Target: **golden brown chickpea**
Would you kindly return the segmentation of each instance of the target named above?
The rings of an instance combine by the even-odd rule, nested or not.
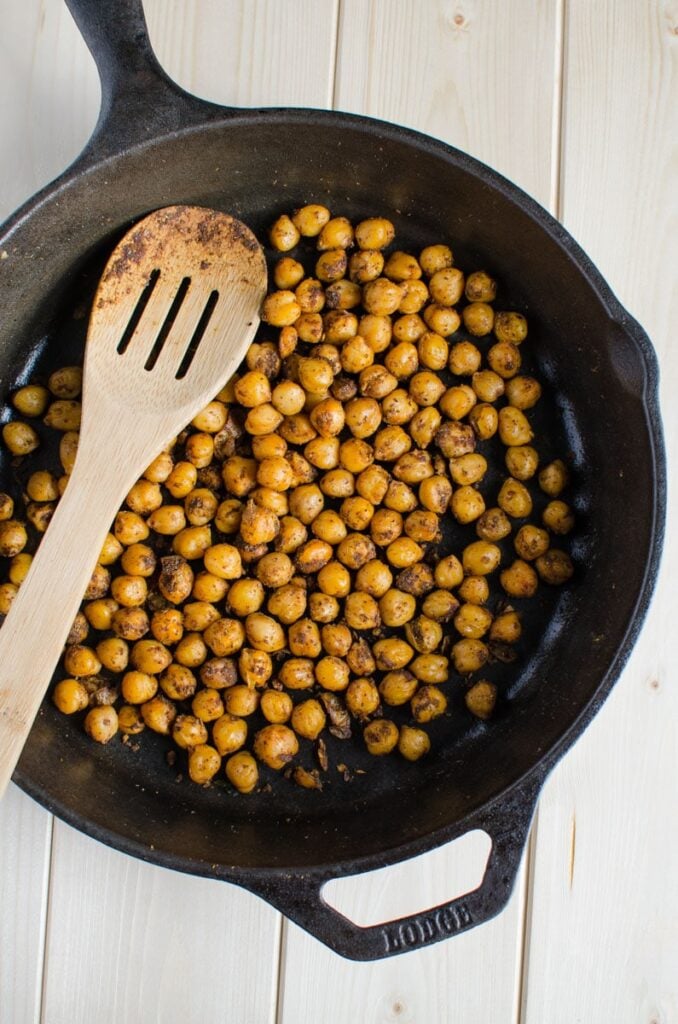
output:
[[[14,456],[24,456],[35,450],[39,445],[40,441],[37,432],[28,424],[18,421],[11,421],[3,426],[2,431],[2,435],[5,445]]]
[[[459,607],[459,602],[455,596],[446,590],[435,590],[427,594],[422,604],[421,609],[427,618],[432,618],[437,623],[448,623]]]
[[[216,657],[227,657],[234,654],[242,648],[245,638],[245,631],[241,623],[235,619],[223,618],[211,623],[204,633],[204,641]]]
[[[364,730],[363,735],[368,752],[374,756],[383,756],[391,753],[398,743],[399,731],[395,723],[386,719],[376,719],[368,724]]]
[[[281,366],[280,358],[274,343],[270,342],[255,343],[249,346],[246,356],[246,363],[248,370],[263,372],[270,380],[278,376]],[[233,392],[232,398],[220,399],[230,405],[235,399],[235,385],[238,378],[232,380]]]
[[[479,369],[482,357],[478,348],[471,341],[462,341],[455,344],[450,351],[448,367],[452,373],[459,376],[473,376]]]
[[[165,483],[166,488],[174,498],[182,498],[187,496],[195,486],[197,481],[197,468],[191,461],[181,461],[176,463]]]
[[[438,621],[431,619],[424,615],[420,615],[406,624],[405,633],[408,641],[419,654],[427,654],[433,652],[439,647],[443,637],[443,631]]]
[[[388,348],[392,337],[392,323],[389,315],[367,314],[360,319],[358,333],[366,342],[375,354],[383,351]]]
[[[481,669],[486,663],[489,657],[489,651],[487,646],[481,639],[465,638],[456,643],[452,648],[452,656],[455,669],[460,675],[468,675]]]
[[[518,559],[500,573],[500,581],[503,588],[510,597],[532,597],[537,590],[538,582],[537,575],[533,567],[522,559]]]
[[[435,371],[439,371],[445,368],[448,362],[449,356],[449,346],[444,338],[432,331],[427,331],[419,336],[417,344],[417,352],[420,363],[426,368]]]
[[[355,582],[355,590],[366,593],[375,598],[381,598],[389,589],[393,581],[393,576],[388,566],[377,559],[370,560],[357,571]]]
[[[499,410],[499,435],[502,442],[508,446],[521,446],[528,445],[533,438],[533,432],[527,419],[521,410],[509,405]]]
[[[549,547],[550,539],[547,531],[531,524],[526,524],[520,528],[514,540],[514,545],[517,555],[522,559],[526,561],[533,561],[537,558],[546,553]]]
[[[542,520],[545,526],[553,533],[560,535],[564,535],[568,533],[573,529],[575,521],[574,513],[568,504],[560,500],[552,500],[547,505],[542,514]]]
[[[125,735],[137,735],[144,731],[145,725],[138,708],[127,705],[123,705],[118,712],[118,723],[119,731]]]
[[[187,666],[173,663],[163,672],[160,678],[160,686],[167,697],[174,700],[187,700],[194,695],[197,684],[195,676]],[[194,706],[193,712],[202,720],[207,721],[210,719],[198,713]],[[200,692],[208,694],[215,691],[205,690]]]
[[[198,431],[212,434],[216,434],[223,429],[227,419],[228,411],[225,405],[219,401],[213,400],[204,407],[193,419],[192,424]]]
[[[510,342],[498,342],[490,348],[487,354],[487,360],[491,369],[504,379],[509,379],[515,376],[520,368],[521,362],[521,357],[518,348]]]
[[[398,425],[389,425],[377,433],[374,442],[374,457],[380,461],[391,462],[396,461],[410,450],[412,446],[412,441],[409,435]]]
[[[125,640],[135,641],[141,639],[149,631],[150,625],[147,613],[142,607],[118,609],[114,612],[111,627],[116,635]]]
[[[382,623],[389,627],[399,627],[409,622],[414,616],[416,609],[416,600],[411,594],[392,588],[385,592],[379,601],[379,611]]]
[[[242,562],[240,552],[232,545],[223,543],[210,546],[204,551],[204,564],[207,571],[218,578],[229,580],[238,579],[243,573]]]
[[[68,675],[78,678],[97,675],[101,670],[101,663],[94,650],[84,645],[77,644],[66,648],[64,656],[64,666]]]
[[[496,685],[486,680],[479,680],[465,694],[465,703],[468,710],[474,715],[482,720],[490,718],[494,710],[496,704],[497,694],[497,689]]]
[[[89,700],[89,695],[87,689],[78,679],[68,678],[59,682],[54,689],[52,696],[53,701],[58,710],[65,714],[72,714],[82,710],[88,706]]]
[[[392,242],[395,236],[395,228],[390,221],[382,217],[375,217],[361,221],[355,228],[355,240],[360,248],[366,250],[379,250],[384,248]]]
[[[227,581],[208,572],[203,571],[196,575],[192,592],[192,597],[197,600],[206,601],[213,603],[217,602],[223,598],[227,592],[229,585]]]
[[[487,470],[487,461],[484,456],[474,452],[451,459],[449,464],[450,474],[454,483],[460,486],[464,485],[468,486],[480,482],[483,478]]]
[[[424,320],[430,330],[445,338],[456,332],[459,328],[461,321],[456,309],[438,304],[432,303],[425,308],[423,315]]]
[[[515,312],[508,312],[502,311],[496,313],[494,328],[495,335],[500,342],[508,342],[518,345],[524,340],[527,335],[527,322],[525,318],[522,314]]]
[[[411,703],[412,715],[417,722],[426,723],[444,714],[447,708],[447,699],[442,691],[437,686],[426,684],[419,688],[412,698]]]
[[[158,682],[155,677],[146,673],[138,671],[128,671],[123,677],[121,685],[121,690],[123,698],[128,704],[143,704],[150,700],[156,695],[158,688]]]
[[[564,551],[552,548],[536,560],[535,564],[541,580],[550,585],[559,586],[570,580],[574,573],[574,566],[568,554]]]
[[[359,496],[355,496],[344,499],[340,508],[340,517],[352,531],[363,531],[367,530],[374,514],[374,507],[371,502],[364,498]]]
[[[554,498],[558,497],[569,481],[569,474],[567,468],[562,460],[558,459],[545,466],[540,472],[538,478],[540,488],[550,497]]]
[[[413,398],[403,389],[396,389],[384,398],[381,404],[381,413],[386,423],[393,425],[400,425],[410,422],[415,416],[419,408]]]
[[[256,689],[244,684],[237,684],[227,688],[224,692],[223,701],[227,713],[233,716],[241,718],[248,717],[256,711],[259,705],[260,699],[260,692]]]
[[[114,708],[109,705],[92,707],[86,717],[84,723],[85,732],[95,741],[104,744],[110,741],[118,730],[118,716]]]
[[[445,385],[436,374],[428,370],[423,370],[415,374],[410,381],[409,388],[409,392],[410,396],[417,405],[421,407],[434,405],[438,402],[445,390]]]
[[[384,275],[392,280],[399,282],[420,278],[422,273],[421,268],[416,258],[411,255],[401,251],[394,251],[387,259],[384,269]]]
[[[122,553],[123,549],[122,545],[113,534],[109,532],[106,537],[98,560],[101,565],[107,566],[114,563],[119,558]]]
[[[275,588],[282,587],[290,581],[295,571],[291,560],[287,554],[280,552],[273,552],[262,557],[257,564],[256,569],[257,578],[264,587]]]
[[[324,497],[319,487],[315,484],[307,484],[298,487],[289,495],[289,505],[292,516],[305,526],[311,524],[324,507]]]
[[[325,473],[320,482],[320,488],[323,494],[335,498],[343,498],[352,495],[355,489],[355,483],[353,474],[342,468],[338,468]]]
[[[318,539],[314,539],[301,546],[296,552],[295,565],[298,571],[305,575],[318,572],[332,560],[333,551],[331,545],[324,541]]]
[[[274,223],[269,232],[269,237],[272,247],[279,251],[288,251],[295,247],[298,243],[300,238],[300,232],[288,215],[281,215]]]
[[[319,539],[333,545],[337,544],[344,539],[347,534],[346,526],[342,517],[336,511],[327,509],[322,511],[315,519],[312,524],[312,533]]]
[[[301,314],[301,308],[296,299],[295,293],[289,290],[278,290],[268,295],[264,301],[262,315],[264,322],[276,327],[282,327],[294,324]]]
[[[282,724],[271,724],[261,729],[254,737],[254,754],[269,767],[275,770],[280,770],[296,756],[299,750],[299,744],[296,736],[292,729]]]
[[[346,273],[348,265],[346,251],[342,248],[335,248],[324,251],[317,260],[315,266],[315,272],[318,280],[327,283],[331,283],[344,277]]]
[[[448,509],[453,490],[450,482],[445,476],[435,475],[422,481],[419,487],[418,493],[419,501],[424,508],[441,515]]]
[[[485,604],[489,597],[489,585],[485,576],[475,575],[471,575],[466,577],[458,589],[457,593],[459,598],[466,603],[480,605]]]
[[[401,343],[407,343],[411,344],[418,341],[421,337],[427,334],[426,325],[421,317],[414,313],[402,315],[396,319],[393,325],[393,336]],[[387,354],[387,359],[391,358],[393,350]],[[391,372],[395,373],[395,369],[392,369],[389,365]],[[439,339],[445,344],[444,339]]]
[[[18,586],[23,582],[27,575],[33,560],[33,556],[25,552],[15,555],[11,560],[8,573],[10,582]]]
[[[46,388],[36,385],[28,385],[19,389],[14,395],[12,399],[12,403],[18,412],[22,415],[32,417],[40,416],[44,414],[49,400],[49,393]]]
[[[204,468],[208,466],[212,460],[214,452],[214,440],[212,435],[203,432],[190,435],[187,439],[185,445],[185,455],[187,460],[198,469]]]
[[[340,248],[345,249],[353,245],[354,232],[350,221],[345,217],[334,217],[326,222],[322,228],[318,237],[317,248],[321,251]]]
[[[419,358],[416,346],[410,340],[402,340],[388,351],[384,359],[384,363],[389,372],[398,379],[403,379],[408,377],[417,371],[419,363]]]
[[[345,621],[351,629],[364,630],[371,630],[377,628],[380,624],[379,608],[374,598],[369,593],[354,591],[346,597],[344,608]]]
[[[364,339],[358,335],[356,335],[344,343],[341,349],[340,356],[341,366],[345,373],[359,373],[364,369],[372,365],[374,361],[374,353],[370,347]]]
[[[247,794],[252,792],[258,783],[259,775],[255,759],[252,755],[245,751],[240,751],[231,756],[226,763],[226,774],[230,782],[240,793]]]
[[[359,378],[360,393],[373,399],[383,399],[397,388],[397,378],[383,366],[374,364],[361,371]]]
[[[172,548],[176,555],[189,561],[203,558],[211,545],[211,532],[209,526],[194,526],[186,527],[175,534],[172,544]]]
[[[493,406],[487,403],[480,403],[473,408],[469,415],[469,421],[477,437],[481,440],[487,440],[495,435],[497,431],[499,423],[499,419],[497,411]]]
[[[403,296],[403,290],[401,286],[385,277],[380,277],[363,285],[363,305],[367,313],[379,316],[387,316],[396,312]],[[360,333],[364,335],[362,329]]]
[[[153,675],[159,674],[167,668],[173,659],[169,650],[161,642],[154,640],[142,639],[135,643],[132,649],[130,659],[134,668],[141,672]]]
[[[496,507],[487,510],[478,520],[476,524],[476,532],[481,539],[492,541],[497,541],[502,539],[507,536],[511,531],[511,524],[505,513],[502,509]]]
[[[432,277],[436,272],[452,266],[453,262],[453,255],[451,250],[448,246],[441,244],[426,246],[419,255],[419,262],[425,274]]]
[[[447,682],[449,677],[449,661],[447,657],[443,655],[431,653],[421,654],[410,663],[409,669],[415,676],[419,682],[428,683],[438,683]]]
[[[89,623],[85,616],[82,612],[78,612],[76,615],[70,628],[66,642],[67,645],[83,643],[87,637],[89,632]],[[20,586],[17,582],[16,586]]]
[[[314,685],[315,679],[313,662],[308,657],[293,657],[286,660],[281,667],[279,673],[279,680],[288,690],[307,689]],[[321,648],[318,644],[318,654]],[[315,627],[315,623],[310,624]]]
[[[402,514],[392,509],[384,508],[377,510],[371,521],[370,528],[370,535],[375,544],[381,547],[386,547],[395,540],[400,537],[403,531],[403,523]]]
[[[63,400],[58,400],[51,403],[42,421],[49,427],[66,432],[79,430],[81,418],[81,403],[77,401]]]
[[[380,670],[387,671],[403,668],[410,662],[414,654],[413,648],[406,641],[396,638],[391,638],[377,641],[373,647],[373,653],[377,666]]]
[[[222,757],[229,755],[241,749],[246,741],[248,730],[247,721],[230,714],[224,714],[214,721],[212,727],[212,737],[214,745]]]
[[[455,459],[461,456],[474,451],[476,446],[476,437],[473,429],[470,425],[454,420],[448,420],[443,423],[436,432],[435,439],[436,444],[444,456],[449,459]]]
[[[308,204],[296,210],[293,214],[291,219],[294,225],[302,236],[307,237],[314,237],[318,235],[330,219],[330,211],[324,206],[317,204]]]
[[[434,439],[440,427],[442,420],[441,416],[437,409],[430,407],[422,409],[414,415],[409,424],[409,432],[415,445],[420,449],[425,449]]]
[[[170,475],[174,466],[172,456],[166,451],[161,453],[153,460],[144,472],[143,476],[151,482],[160,483],[166,482]]]
[[[209,488],[195,488],[185,499],[184,506],[186,517],[190,524],[200,526],[205,525],[214,519],[219,505],[218,499]]]
[[[492,614],[483,606],[466,603],[461,605],[454,618],[454,624],[457,631],[462,637],[478,639],[484,636],[488,631],[492,622]]]
[[[0,521],[5,521],[11,518],[14,512],[14,502],[11,496],[3,492],[0,492]]]
[[[482,495],[473,487],[464,485],[458,488],[454,493],[451,500],[450,508],[455,518],[459,523],[466,524],[472,522],[480,517],[485,510],[485,504]]]
[[[262,584],[259,580],[247,579],[241,579],[234,582],[228,591],[226,599],[228,607],[233,614],[243,618],[259,610],[264,603],[264,589]],[[191,628],[186,621],[186,628]],[[184,612],[187,614],[188,605]]]
[[[537,470],[539,458],[537,451],[532,447],[528,445],[521,445],[507,448],[505,459],[506,466],[510,474],[516,479],[523,481],[531,478]]]
[[[349,682],[349,667],[343,659],[335,656],[325,656],[318,661],[315,666],[315,675],[316,681],[324,690],[335,691],[341,691],[345,690]]]
[[[285,632],[279,623],[271,617],[260,612],[256,612],[248,615],[245,621],[245,630],[249,644],[255,649],[269,653],[281,650],[285,647]]]
[[[344,469],[353,474],[358,474],[371,465],[374,459],[374,454],[372,446],[365,441],[359,438],[351,438],[340,445],[339,454],[340,466]]]
[[[26,490],[29,496],[33,501],[40,502],[45,502],[56,501],[60,495],[59,492],[57,479],[49,471],[38,471],[31,474],[26,484]]]
[[[322,284],[319,280],[312,278],[307,278],[299,284],[295,290],[295,296],[300,307],[303,313],[317,314],[324,308],[325,302],[325,296]],[[327,254],[323,254],[321,259],[326,262],[327,260]],[[343,253],[338,254],[343,258]]]
[[[28,540],[27,532],[23,524],[16,520],[10,519],[0,522],[0,555],[10,558],[14,557],[22,551]]]
[[[202,664],[200,668],[200,678],[203,685],[216,689],[222,689],[233,686],[237,679],[237,673],[236,666],[233,660],[229,658],[212,658]]]
[[[430,739],[424,730],[406,725],[402,725],[400,729],[398,744],[398,750],[403,757],[409,761],[415,762],[430,751]]]
[[[408,537],[399,537],[388,545],[386,549],[386,556],[390,564],[398,568],[406,568],[411,566],[418,562],[423,558],[424,552],[423,548],[415,541]]]
[[[162,558],[160,575],[158,579],[158,589],[162,596],[173,604],[179,604],[187,599],[191,593],[194,581],[194,573],[187,561],[182,556],[176,555]],[[142,577],[119,577],[112,584],[113,597],[126,607],[138,606],[144,602],[146,585]],[[122,587],[120,580],[136,581],[141,578],[143,585],[131,582]]]
[[[97,564],[95,567],[84,595],[85,600],[93,600],[105,596],[109,590],[110,582],[110,574],[108,570],[102,566]],[[2,532],[0,527],[0,538]],[[1,540],[0,542],[0,552],[1,550]]]
[[[510,477],[502,484],[497,499],[498,505],[506,514],[513,518],[523,518],[530,515],[532,510],[532,499],[525,485],[519,481]]]
[[[172,739],[181,749],[190,750],[206,743],[208,736],[207,730],[205,724],[198,718],[193,715],[182,714],[177,717],[174,722],[172,728]]]
[[[377,710],[380,704],[379,690],[373,681],[367,678],[360,678],[352,680],[347,689],[345,695],[346,707],[353,716],[359,719],[363,719],[372,714]]]
[[[523,376],[518,376],[506,382],[506,393],[509,405],[519,410],[523,410],[531,408],[536,404],[541,395],[541,386],[538,381],[531,377]]]
[[[498,615],[494,620],[491,627],[489,636],[491,641],[512,644],[518,641],[520,638],[522,630],[520,620],[518,615],[514,610],[508,610]]]
[[[381,276],[384,265],[384,259],[381,253],[376,250],[359,250],[350,257],[348,268],[350,280],[358,285],[365,284],[376,279]]]
[[[390,706],[400,706],[409,702],[418,688],[419,682],[412,672],[406,669],[401,669],[386,673],[379,686],[378,691],[385,703]]]
[[[322,438],[333,438],[341,432],[345,423],[345,412],[342,404],[335,399],[331,397],[320,402],[310,413],[311,422]]]
[[[11,605],[18,592],[18,586],[10,583],[0,584],[0,614],[4,615],[8,614]]]
[[[174,653],[174,658],[175,662],[188,668],[197,668],[205,662],[208,654],[208,649],[202,634],[194,632],[185,634],[175,648]]]
[[[484,540],[479,540],[465,546],[462,556],[463,571],[468,575],[475,575],[482,576],[491,573],[499,566],[501,559],[501,550],[497,545]]]
[[[148,577],[152,575],[156,567],[156,557],[152,548],[147,545],[141,544],[132,544],[125,549],[122,555],[121,562],[121,566],[125,573],[131,576]]]
[[[462,581],[464,574],[463,567],[458,558],[454,555],[448,555],[440,560],[437,564],[434,571],[435,579],[437,586],[446,590],[450,590],[458,586]]]
[[[433,511],[419,509],[412,512],[406,519],[404,523],[405,534],[413,540],[423,543],[428,543],[436,541],[440,539],[440,529],[438,516]]]
[[[112,672],[122,672],[126,669],[129,658],[129,651],[126,641],[118,637],[112,637],[104,640],[99,643],[96,648],[97,655],[103,667]]]
[[[283,421],[283,416],[268,402],[250,410],[245,420],[245,429],[250,435],[257,436],[269,434],[277,430]]]
[[[215,721],[223,715],[224,709],[222,698],[218,690],[210,688],[206,688],[199,691],[194,697],[192,701],[191,708],[194,715],[200,720],[206,723]],[[161,678],[161,686],[164,684]]]
[[[188,752],[188,770],[189,776],[194,783],[204,785],[208,784],[218,772],[221,766],[221,757],[215,748],[207,744],[199,744],[190,748]]]
[[[429,283],[429,289],[432,300],[441,306],[455,306],[463,295],[464,285],[464,274],[456,268],[446,267],[435,272],[431,277]]]
[[[293,470],[295,478],[294,483],[295,488],[303,484],[307,484],[315,481],[317,474],[314,468],[306,458],[298,452],[294,451],[289,451],[286,456]]]
[[[378,429],[382,419],[381,409],[378,402],[373,397],[360,397],[354,399],[347,404],[345,411],[345,423],[353,436],[362,439],[368,437]]]
[[[308,534],[306,527],[299,519],[293,516],[284,516],[280,522],[280,531],[275,541],[275,546],[276,550],[288,554],[294,551],[306,541]],[[306,505],[310,504],[305,502]]]
[[[304,269],[302,264],[292,258],[286,256],[278,260],[275,266],[273,275],[276,288],[282,290],[293,290],[300,283],[304,276]]]
[[[410,279],[402,282],[402,289],[403,293],[401,301],[398,307],[398,312],[405,315],[416,314],[422,309],[429,299],[429,291],[427,286],[422,280],[416,279]]]

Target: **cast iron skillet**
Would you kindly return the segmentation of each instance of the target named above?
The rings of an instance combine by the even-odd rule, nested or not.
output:
[[[174,781],[160,739],[145,736],[137,754],[118,743],[99,748],[84,737],[80,728],[45,702],[15,775],[18,785],[49,809],[79,829],[127,853],[179,870],[235,882],[258,894],[339,953],[358,960],[374,959],[439,940],[489,919],[505,905],[512,888],[537,796],[546,774],[598,711],[628,656],[646,611],[658,566],[664,518],[665,477],[655,354],[645,333],[620,305],[589,259],[558,223],[517,188],[469,156],[424,135],[365,118],[311,110],[233,110],[200,101],[181,90],[164,75],[151,52],[139,0],[66,0],[98,64],[104,93],[99,123],[84,153],[61,177],[30,201],[4,226],[0,239],[0,391],[65,361],[82,343],[85,319],[75,308],[89,295],[103,258],[129,223],[154,208],[172,203],[196,203],[229,210],[261,233],[278,213],[316,199],[354,219],[376,212],[392,215],[403,248],[449,239],[462,267],[486,267],[500,278],[502,306],[526,311],[531,326],[530,345],[547,389],[539,432],[571,460],[579,528],[572,550],[580,570],[563,591],[547,591],[527,617],[526,643],[518,664],[493,668],[503,690],[500,712],[491,723],[471,725],[461,706],[462,681],[449,683],[455,714],[435,732],[432,757],[413,766],[391,758],[376,767],[356,746],[330,752],[333,759],[372,769],[345,784],[337,774],[321,793],[309,793],[282,780],[247,800],[216,786],[208,790]],[[492,850],[481,888],[462,898],[389,924],[361,929],[324,903],[320,890],[328,879],[380,867],[429,850],[477,827],[491,835]],[[1,486],[12,486],[8,467]]]

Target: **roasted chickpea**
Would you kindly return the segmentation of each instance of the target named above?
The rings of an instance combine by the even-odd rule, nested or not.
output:
[[[510,406],[518,410],[523,410],[531,408],[536,404],[541,395],[541,385],[533,378],[525,376],[518,376],[506,382],[506,395]]]
[[[363,306],[368,313],[379,316],[392,314],[396,312],[403,296],[403,291],[401,286],[385,277],[380,277],[363,285]]]
[[[532,447],[528,445],[507,447],[505,458],[506,466],[512,477],[521,481],[529,479],[535,474],[538,466],[539,457],[537,451]]]
[[[459,606],[459,601],[451,594],[446,590],[434,590],[427,594],[422,604],[422,611],[425,616],[439,622],[447,622],[453,617]]]
[[[477,671],[485,665],[489,657],[489,650],[487,646],[481,639],[465,638],[456,643],[452,648],[452,656],[455,669],[460,675],[468,675]]]
[[[348,269],[350,281],[360,285],[365,284],[376,279],[382,275],[384,264],[384,258],[378,250],[366,250],[362,249],[352,254],[349,260]]]
[[[374,217],[361,221],[355,228],[355,240],[360,248],[366,250],[379,250],[384,248],[392,242],[395,236],[395,228],[390,221],[382,217]]]
[[[373,397],[360,397],[354,399],[347,404],[345,412],[345,418],[346,426],[354,437],[363,439],[375,433],[382,420],[382,413],[379,404]]]
[[[379,611],[382,623],[389,627],[399,627],[409,622],[414,617],[416,610],[416,599],[410,594],[399,590],[394,587],[385,592],[379,601]]]
[[[445,368],[448,362],[449,356],[449,346],[446,340],[434,332],[430,331],[426,331],[419,336],[417,344],[417,352],[420,363],[426,368],[435,371],[439,371]]]
[[[466,693],[464,698],[467,709],[474,715],[482,720],[488,719],[493,713],[497,697],[497,689],[496,685],[486,680],[478,680]]]
[[[334,248],[322,252],[315,265],[315,273],[320,282],[331,283],[344,277],[346,273],[348,265],[346,251],[342,248]]]
[[[229,780],[238,791],[244,794],[252,792],[258,783],[259,776],[258,769],[254,757],[246,751],[240,751],[229,757],[226,766],[226,774]]]
[[[378,688],[372,680],[367,678],[361,678],[352,680],[345,693],[345,702],[348,710],[356,718],[363,719],[374,713],[380,705],[380,696]]]
[[[526,524],[520,528],[514,540],[514,545],[516,552],[520,559],[527,561],[533,561],[537,558],[546,553],[549,547],[550,539],[547,531],[530,524]]]
[[[395,723],[386,719],[376,719],[368,724],[364,730],[363,735],[368,752],[374,756],[382,756],[391,753],[398,743],[399,737],[399,730]]]
[[[279,290],[268,295],[264,301],[262,315],[264,322],[276,327],[282,327],[294,324],[301,313],[301,308],[296,299],[295,293],[289,290]]]
[[[52,696],[53,701],[58,710],[65,714],[72,714],[82,710],[88,706],[89,696],[87,689],[83,683],[73,678],[68,678],[60,681],[54,689]]]
[[[527,322],[525,318],[522,314],[515,312],[509,312],[501,311],[496,314],[494,326],[494,331],[495,335],[500,342],[508,342],[518,345],[524,340],[527,335]]]
[[[459,314],[454,308],[435,303],[431,303],[424,309],[423,318],[429,329],[445,338],[456,332],[460,328],[461,320]]]
[[[500,573],[500,581],[503,588],[510,597],[532,597],[537,590],[538,582],[537,575],[533,567],[522,559],[518,559]]]
[[[542,514],[542,520],[545,526],[553,533],[560,535],[568,534],[574,527],[575,519],[572,509],[564,502],[560,500],[552,500],[547,505]]]
[[[84,727],[87,734],[95,741],[104,744],[110,741],[118,730],[118,716],[115,708],[109,705],[91,707],[84,721]]]
[[[9,519],[0,522],[0,553],[3,557],[12,558],[22,552],[28,540],[28,536],[25,528],[23,524],[16,520]]]
[[[567,468],[562,460],[557,459],[550,463],[541,470],[538,477],[540,487],[549,497],[554,498],[558,497],[569,481],[569,474]]]
[[[35,430],[29,424],[18,421],[10,421],[3,426],[2,431],[3,440],[6,446],[13,455],[18,456],[28,455],[38,447],[40,442],[39,436]]]
[[[175,464],[169,476],[165,482],[165,486],[171,495],[177,499],[186,497],[194,488],[197,482],[197,468],[191,461],[182,461]]]
[[[525,485],[519,481],[509,477],[502,485],[497,498],[498,505],[505,513],[513,518],[522,518],[530,515],[532,510],[532,499]]]
[[[364,339],[375,354],[383,351],[388,348],[392,337],[392,323],[389,315],[368,313],[360,319],[358,333]]]
[[[478,348],[471,341],[460,341],[453,346],[450,350],[448,366],[451,372],[458,376],[473,376],[479,369],[482,357]]]
[[[227,688],[224,692],[223,701],[227,714],[240,718],[248,717],[256,711],[259,705],[260,699],[260,693],[257,689],[244,684],[237,684]]]
[[[371,630],[377,628],[380,624],[380,616],[378,604],[371,595],[364,592],[354,591],[346,597],[344,608],[345,621],[350,628],[360,630]]]
[[[299,743],[293,730],[282,724],[271,724],[261,729],[254,737],[254,752],[257,757],[271,768],[275,770],[280,770],[296,756],[299,750]]]
[[[485,504],[482,495],[474,487],[465,485],[458,488],[454,493],[451,499],[450,508],[457,521],[463,524],[472,522],[480,517],[485,510]]]
[[[561,585],[568,581],[574,575],[574,566],[567,552],[555,549],[551,549],[536,560],[535,564],[540,578],[548,584],[556,586]]]
[[[489,635],[490,641],[512,644],[518,641],[521,635],[522,629],[519,616],[514,610],[507,609],[506,611],[497,615],[492,624]]]
[[[330,211],[324,206],[317,204],[308,204],[295,211],[291,218],[294,225],[302,236],[307,237],[317,237],[330,219]]]
[[[177,717],[172,726],[172,740],[182,749],[189,750],[207,743],[208,736],[207,729],[203,721],[193,715],[183,714]]]

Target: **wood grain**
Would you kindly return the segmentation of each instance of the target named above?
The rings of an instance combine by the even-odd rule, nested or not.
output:
[[[675,855],[676,811],[678,804],[678,692],[674,684],[675,579],[678,572],[675,489],[670,498],[667,542],[658,586],[640,642],[606,706],[548,783],[540,803],[525,992],[525,1024],[567,1024],[577,1020],[667,1024],[678,1021],[678,874]],[[678,7],[675,3],[568,0],[566,29],[565,110],[562,197],[564,221],[592,256],[629,310],[644,324],[658,351],[661,363],[664,424],[669,445],[669,467],[675,466],[678,412],[675,400],[678,371],[674,326],[678,312],[678,209],[675,189],[678,152]]]

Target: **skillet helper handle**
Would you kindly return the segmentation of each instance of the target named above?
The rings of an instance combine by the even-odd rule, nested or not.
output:
[[[173,82],[160,65],[152,49],[141,0],[65,0],[68,7],[96,63],[101,83],[102,96],[99,118],[91,138],[77,162],[79,165],[113,154],[160,134],[179,130],[211,118],[223,118],[229,108],[198,99]]]
[[[0,800],[9,782],[62,652],[66,640],[95,566],[113,516],[130,484],[117,475],[117,481],[106,471],[112,454],[101,447],[96,453],[97,459],[76,459],[70,482],[58,504],[51,521],[0,630]]]
[[[483,880],[476,890],[436,907],[392,921],[367,927],[359,926],[329,905],[322,896],[322,887],[333,875],[322,876],[314,873],[270,877],[263,883],[245,885],[330,948],[346,958],[357,961],[373,961],[426,946],[460,933],[488,921],[504,909],[511,895],[521,862],[542,781],[541,775],[537,781],[531,780],[509,794],[469,823],[467,830],[481,829],[490,835],[492,846]]]

